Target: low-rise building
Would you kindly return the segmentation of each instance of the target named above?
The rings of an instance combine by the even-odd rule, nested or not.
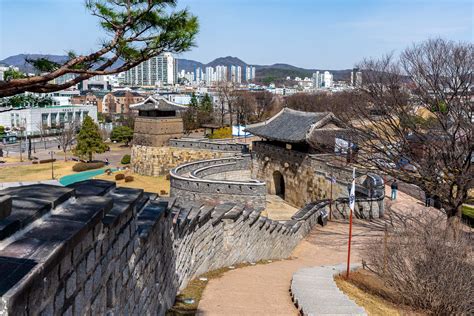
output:
[[[39,135],[42,130],[59,128],[69,122],[74,122],[79,125],[87,114],[89,116],[97,123],[97,107],[92,105],[70,105],[68,106],[29,107],[21,108],[0,108],[0,125],[11,131],[21,131],[28,135]]]
[[[130,110],[130,106],[142,102],[145,98],[140,94],[134,91],[124,90],[120,90],[118,91],[112,92],[105,95],[103,99],[101,112],[114,115],[115,114],[127,114]]]

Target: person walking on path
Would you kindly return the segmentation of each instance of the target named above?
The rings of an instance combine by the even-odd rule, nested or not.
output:
[[[392,182],[391,187],[391,200],[396,200],[398,187],[397,181],[396,179]]]
[[[429,193],[427,192],[425,192],[425,207],[430,207],[431,205],[431,197]]]

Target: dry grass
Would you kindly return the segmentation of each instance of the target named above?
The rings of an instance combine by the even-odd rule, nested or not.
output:
[[[0,161],[2,161],[6,163],[14,163],[21,162],[18,154],[18,156],[9,155],[9,157],[0,157]],[[25,157],[23,157],[23,161],[26,161]]]
[[[424,315],[424,313],[414,311],[408,307],[401,305],[395,303],[396,299],[396,295],[384,285],[383,281],[371,273],[365,270],[359,270],[350,274],[350,280],[346,280],[344,276],[336,276],[335,281],[340,290],[344,292],[347,296],[356,302],[360,306],[364,308],[369,315]]]
[[[129,171],[117,171],[110,175],[104,174],[94,177],[94,179],[99,179],[111,181],[115,181],[118,188],[119,187],[124,187],[131,188],[142,189],[146,192],[161,194],[162,189],[169,194],[170,188],[170,184],[169,180],[166,180],[165,176],[160,176],[156,177],[139,175]],[[115,174],[119,173],[124,173],[126,176],[129,175],[133,176],[134,180],[131,182],[126,182],[123,180],[115,180]]]
[[[37,164],[14,166],[0,166],[0,182],[7,182],[30,181],[51,180],[51,163],[46,163],[44,164]],[[71,167],[76,163],[71,161],[66,162],[62,161],[55,161],[54,164],[54,175],[56,179],[58,179],[63,176],[74,173]]]
[[[222,277],[227,271],[234,270],[228,267],[225,267],[211,271],[210,271],[190,281],[187,286],[176,298],[175,304],[166,314],[167,316],[190,315],[195,315],[198,309],[198,306],[205,288],[210,280]],[[252,265],[249,263],[242,263],[234,265],[234,269],[243,268]],[[276,260],[264,260],[254,263],[256,264],[267,264]],[[193,299],[195,303],[191,304],[185,303],[185,299]],[[200,278],[207,278],[207,281],[201,281]]]

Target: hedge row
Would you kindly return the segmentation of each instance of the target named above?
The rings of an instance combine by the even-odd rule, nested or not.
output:
[[[105,166],[105,164],[104,162],[100,162],[86,163],[80,162],[78,163],[77,163],[72,167],[73,171],[78,172],[90,170],[97,169],[101,168]]]

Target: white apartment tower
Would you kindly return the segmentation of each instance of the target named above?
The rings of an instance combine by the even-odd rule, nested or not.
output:
[[[231,82],[235,83],[239,83],[239,85],[242,81],[242,70],[241,66],[237,66],[233,65],[231,67]]]
[[[164,85],[174,85],[177,81],[177,69],[176,60],[171,53],[163,53],[162,55],[156,56],[125,72],[125,83],[129,85],[147,86]]]
[[[205,77],[206,85],[211,85],[215,80],[215,75],[214,68],[212,67],[206,67],[205,70]]]
[[[248,81],[253,81],[255,78],[255,67],[253,66],[246,66],[245,73],[245,80]]]
[[[351,72],[351,85],[354,87],[358,87],[362,85],[362,72],[358,69],[360,68],[354,68]]]
[[[329,71],[325,71],[323,75],[323,79],[324,87],[327,88],[331,87],[333,84],[333,76]]]
[[[219,82],[223,82],[227,81],[228,77],[227,72],[227,67],[222,65],[218,65],[217,67],[216,65],[216,81]]]

